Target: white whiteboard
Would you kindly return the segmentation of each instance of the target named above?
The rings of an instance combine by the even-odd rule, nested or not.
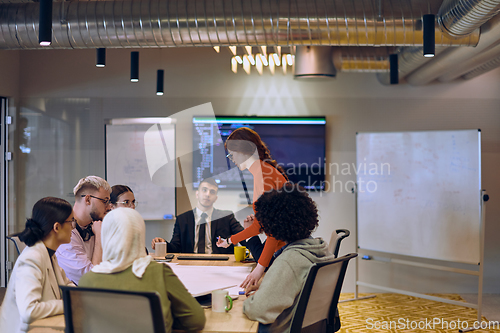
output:
[[[106,125],[106,177],[109,185],[126,185],[131,188],[139,205],[135,208],[145,220],[157,220],[175,217],[175,139],[175,125],[169,124],[161,124],[161,129],[155,124],[127,124],[125,125]],[[146,147],[151,151],[156,151],[158,157],[168,155],[174,157],[169,163],[165,162],[163,166],[156,165],[160,159],[151,159],[146,157]],[[155,177],[150,174],[152,165],[154,165]],[[145,133],[149,135],[149,141],[145,142]]]
[[[480,211],[481,167],[480,130],[459,130],[455,131],[434,131],[391,133],[357,133],[357,171],[358,197],[357,202],[358,224],[358,246],[363,249],[457,262],[478,264],[480,260],[480,238],[481,220]]]

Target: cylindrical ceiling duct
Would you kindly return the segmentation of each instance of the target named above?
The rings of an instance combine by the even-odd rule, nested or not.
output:
[[[471,33],[494,16],[497,15],[500,10],[500,0],[445,0],[442,4],[438,13],[438,22],[447,33],[453,37],[461,37]]]
[[[483,73],[488,71],[487,69],[491,70],[495,68],[495,65],[486,65],[491,62],[498,63],[498,59],[500,58],[500,44],[498,44],[464,61],[459,63],[451,70],[438,77],[438,80],[442,82],[448,82],[453,80],[472,71],[479,72],[475,70],[482,67]]]
[[[458,68],[457,64],[461,64],[470,59],[486,51],[490,48],[498,43],[500,32],[500,17],[497,16],[492,19],[481,27],[482,30],[480,43],[475,48],[450,48],[434,59],[419,68],[407,76],[407,82],[413,85],[424,85],[445,74],[453,72]]]
[[[481,40],[475,48],[455,48],[447,51],[437,58],[421,67],[409,75],[407,78],[408,83],[415,85],[423,85],[428,83],[450,71],[455,71],[457,65],[483,52],[493,45],[497,44],[500,33],[500,19],[497,15],[490,20],[492,13],[498,12],[500,0],[447,0],[441,5],[438,16],[438,21],[444,29],[457,36],[462,36],[481,26]],[[489,20],[486,24],[482,24],[487,20]]]
[[[367,47],[334,47],[333,61],[337,70],[341,72],[385,72],[389,70],[389,54],[394,53],[397,49],[393,47],[379,47],[375,48]]]
[[[462,78],[466,79],[467,80],[472,79],[480,75],[497,68],[500,67],[500,57],[497,57],[486,63],[478,67],[463,75]]]
[[[409,74],[427,62],[432,61],[433,58],[427,58],[422,56],[422,47],[402,47],[397,50],[398,55],[399,79],[400,82]],[[390,75],[388,71],[383,72],[385,73],[377,73],[377,78],[380,83],[386,85],[390,85]],[[437,56],[448,48],[444,47],[437,47],[435,51],[435,55]]]
[[[380,5],[383,9],[383,17],[371,0],[274,0],[249,0],[245,1],[229,0],[179,0],[175,1],[145,0],[105,0],[101,1],[66,1],[53,3],[53,36],[51,48],[129,48],[186,46],[275,45],[290,46],[294,45],[353,46],[421,46],[423,42],[422,31],[422,15],[428,11],[437,12],[439,3],[422,0],[381,0]],[[0,4],[0,49],[38,49],[38,2]],[[457,46],[475,46],[479,40],[479,29],[475,30],[470,36],[454,39],[436,28],[435,35],[436,45]]]

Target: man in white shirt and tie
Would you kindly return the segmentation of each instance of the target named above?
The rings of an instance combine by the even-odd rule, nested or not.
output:
[[[218,186],[213,178],[207,178],[202,180],[196,192],[197,204],[194,209],[177,216],[171,241],[167,243],[167,252],[172,253],[197,253],[232,254],[234,251],[233,246],[226,248],[222,248],[215,245],[217,241],[217,237],[227,238],[243,230],[242,226],[235,218],[233,212],[215,209],[213,205],[217,198]],[[257,246],[261,245],[260,239],[254,239],[252,238],[243,244],[249,246],[251,251],[254,241]],[[157,237],[152,240],[152,247],[154,250],[156,242],[166,242],[163,238]]]

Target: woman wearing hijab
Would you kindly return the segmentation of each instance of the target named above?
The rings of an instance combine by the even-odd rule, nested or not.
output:
[[[171,332],[172,328],[192,331],[202,330],[205,324],[205,317],[204,312],[200,305],[189,293],[168,265],[154,262],[152,256],[147,256],[144,249],[145,239],[145,225],[144,221],[138,212],[130,208],[116,208],[107,214],[103,220],[101,234],[103,253],[103,261],[80,279],[79,286],[86,287],[109,289],[117,289],[135,291],[154,291],[159,293],[165,322],[166,332]],[[174,320],[176,324],[173,328]]]
[[[25,230],[15,235],[28,246],[18,258],[14,267],[0,311],[0,332],[23,332],[28,330],[29,324],[38,319],[63,313],[63,303],[60,291],[59,285],[74,285],[66,276],[64,272],[59,266],[54,253],[61,244],[70,242],[74,221],[72,206],[65,200],[53,197],[47,197],[40,200],[34,205],[31,218],[26,220]]]

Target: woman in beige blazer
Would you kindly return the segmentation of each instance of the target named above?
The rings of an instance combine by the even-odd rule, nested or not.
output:
[[[54,254],[59,245],[70,242],[74,219],[71,205],[65,200],[52,197],[47,197],[38,201],[33,207],[32,218],[28,219],[24,230],[16,236],[28,246],[18,258],[14,267],[0,311],[0,332],[27,332],[30,323],[38,319],[63,313],[63,305],[59,285],[73,285],[58,264]]]

